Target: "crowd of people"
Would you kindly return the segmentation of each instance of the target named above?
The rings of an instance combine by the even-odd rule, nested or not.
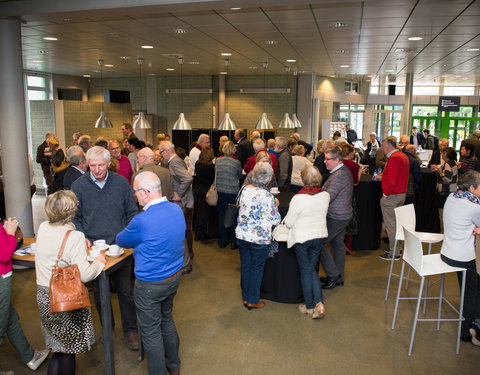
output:
[[[394,254],[395,208],[415,201],[421,177],[417,148],[433,149],[430,167],[438,176],[437,199],[439,211],[445,206],[445,241],[442,247],[444,262],[468,267],[465,322],[462,327],[462,339],[480,344],[480,326],[475,322],[480,316],[480,276],[476,273],[472,234],[480,233],[480,182],[477,155],[480,150],[480,141],[465,141],[460,148],[461,158],[457,164],[455,151],[445,139],[437,140],[426,131],[424,136],[414,128],[411,136],[388,137],[380,142],[372,132],[363,155],[358,157],[353,144],[358,140],[355,130],[348,128],[345,137],[335,133],[332,139],[318,141],[315,149],[295,133],[266,140],[255,130],[248,137],[245,129],[237,129],[232,140],[222,135],[217,151],[211,147],[209,134],[201,134],[190,151],[175,147],[167,134],[157,134],[158,146],[148,145],[136,137],[130,124],[122,124],[122,141],[100,137],[93,144],[90,136],[78,133],[73,134],[73,144],[64,152],[54,134],[49,133],[37,150],[37,161],[42,166],[48,193],[45,209],[49,220],[40,225],[37,235],[36,271],[37,277],[37,299],[41,325],[47,349],[43,351],[32,350],[22,333],[8,294],[11,289],[11,257],[17,243],[11,239],[17,226],[10,219],[0,231],[2,247],[0,262],[2,303],[0,307],[0,341],[10,324],[16,327],[18,346],[22,359],[30,368],[37,368],[52,350],[54,354],[49,364],[48,374],[75,374],[75,354],[88,351],[94,342],[92,318],[89,307],[71,313],[49,313],[48,282],[57,252],[65,236],[69,232],[64,253],[65,264],[78,264],[83,282],[91,281],[96,307],[100,309],[99,287],[97,277],[107,263],[103,255],[87,260],[87,248],[97,239],[133,249],[135,286],[131,284],[131,259],[109,276],[118,296],[122,326],[129,349],[138,350],[138,327],[141,332],[150,374],[180,374],[179,339],[172,316],[173,302],[182,275],[192,272],[195,242],[217,238],[219,248],[238,249],[240,257],[242,303],[248,310],[265,308],[265,302],[259,299],[265,261],[275,245],[273,228],[284,225],[288,233],[287,246],[294,248],[298,261],[305,304],[298,305],[300,312],[313,319],[325,317],[326,309],[322,290],[344,286],[346,253],[353,254],[352,239],[358,229],[354,189],[364,174],[374,171],[382,186],[381,210],[390,245],[380,257],[387,260],[400,258],[400,248]],[[293,196],[283,222],[278,209],[277,192],[290,192]],[[465,226],[456,228],[450,219],[452,209],[464,204]],[[225,224],[231,206],[237,204],[238,214],[235,226]],[[208,205],[206,196],[214,184],[218,198],[216,206]],[[463,239],[461,254],[455,250],[457,233],[470,230]],[[324,277],[318,277],[321,264],[325,273]]]

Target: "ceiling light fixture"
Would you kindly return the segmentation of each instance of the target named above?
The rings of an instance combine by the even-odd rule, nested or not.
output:
[[[292,116],[292,121],[294,128],[301,128],[302,126],[295,112],[295,102],[293,102],[293,108],[292,112],[294,112]],[[296,93],[297,76],[298,74],[296,67],[293,71],[294,83],[294,92]]]
[[[418,41],[423,39],[423,37],[418,36],[414,36],[412,37],[408,37],[408,40],[413,41]]]
[[[278,44],[278,41],[274,40],[268,40],[264,41],[264,44],[269,45],[274,45]]]
[[[480,50],[480,48],[469,48],[465,51],[470,52],[476,52]]]
[[[221,53],[221,56],[228,57],[233,55],[230,53]]]
[[[154,47],[150,45],[142,45],[141,48],[146,49],[153,49]]]
[[[339,28],[345,28],[349,26],[349,24],[344,22],[336,22],[332,24],[333,27],[338,29]]]
[[[273,129],[272,123],[269,121],[265,110],[266,106],[265,94],[266,92],[266,70],[268,67],[268,61],[264,61],[263,64],[263,68],[264,72],[263,73],[264,83],[263,88],[264,92],[263,93],[264,111],[256,125],[256,129]]]
[[[48,54],[50,52],[47,50],[39,50],[39,52],[38,53],[42,55]]]
[[[148,120],[147,120],[143,111],[139,111],[138,118],[134,121],[133,126],[134,129],[150,129],[151,125]],[[137,63],[139,66],[140,87],[141,97],[141,102],[143,106],[143,101],[144,97],[143,96],[142,78],[141,71],[141,67],[143,63],[143,58],[137,58]]]
[[[173,130],[192,130],[191,124],[186,120],[183,110],[183,70],[184,58],[179,56],[178,60],[181,70],[180,80],[181,96],[181,112],[180,112],[178,120],[174,123],[173,128]]]
[[[225,71],[221,71],[219,74],[223,75],[227,75],[229,73]]]
[[[156,76],[156,73],[149,73],[149,76]]]
[[[169,71],[173,71],[176,69],[172,68],[167,68],[164,70]]]
[[[104,66],[110,68],[115,66],[112,64],[105,64]]]
[[[232,119],[230,117],[228,110],[228,102],[225,97],[225,112],[224,117],[220,124],[219,125],[218,130],[236,130],[236,126]],[[230,64],[229,58],[225,59],[225,64],[227,72],[227,76],[228,76],[228,68]],[[227,87],[227,78],[226,76],[225,78],[225,95],[226,97]]]
[[[349,50],[343,49],[339,49],[341,50],[336,50],[336,53],[339,54],[344,54],[349,52]]]
[[[233,11],[240,10],[242,9],[239,7],[232,7],[229,9]]]
[[[45,61],[41,60],[38,60],[36,59],[31,61],[34,63],[42,63]]]
[[[131,58],[128,56],[120,56],[120,59],[126,61],[124,60],[128,60]]]
[[[294,59],[287,59],[286,62],[290,63],[294,63],[297,61]]]
[[[104,98],[102,98],[102,108],[100,116],[96,121],[94,128],[113,128],[113,126],[111,122],[106,116],[105,112],[104,111]],[[103,71],[102,66],[103,68],[104,63],[103,59],[98,59],[98,65],[100,66],[101,84],[101,94],[103,95],[104,91],[103,84]]]
[[[351,66],[349,65],[340,65],[341,68],[348,68]]]
[[[51,41],[57,41],[58,39],[57,37],[49,36],[47,37],[43,37],[44,40]]]
[[[198,65],[201,64],[197,61],[190,61],[189,64],[192,65]]]
[[[84,74],[83,77],[88,78],[92,77],[91,76],[90,74]]]
[[[186,34],[188,32],[187,29],[181,28],[176,28],[172,30],[177,34]]]
[[[283,116],[283,117],[279,124],[279,128],[293,129],[294,127],[293,123],[289,116],[288,112],[286,112]],[[285,66],[286,78],[286,86],[288,89],[288,74],[290,70],[290,66]],[[288,98],[286,95],[285,104],[285,108],[289,107],[288,106]]]
[[[249,69],[251,70],[255,70],[258,68],[255,66],[249,66]]]

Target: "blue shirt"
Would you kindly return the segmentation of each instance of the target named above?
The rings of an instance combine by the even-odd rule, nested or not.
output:
[[[141,213],[134,217],[126,228],[116,236],[116,242],[119,246],[128,248],[133,247],[133,254],[135,261],[135,276],[140,280],[148,282],[153,282],[165,280],[180,270],[183,265],[183,251],[186,227],[184,215],[180,207],[177,204],[161,199],[155,202],[151,202],[146,211]]]

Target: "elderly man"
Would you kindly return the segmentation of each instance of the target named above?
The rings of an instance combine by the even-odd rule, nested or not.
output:
[[[325,152],[329,151],[330,150],[334,147],[335,147],[334,142],[331,140],[325,140],[327,141],[320,140],[317,145],[318,154],[319,153],[314,162],[314,166],[318,169],[322,176],[322,184],[325,184],[330,174],[326,167],[325,160]]]
[[[148,374],[154,375],[173,374],[180,375],[180,361],[178,353],[179,338],[172,315],[173,301],[180,283],[183,260],[183,252],[185,232],[185,223],[182,211],[176,204],[169,202],[162,192],[162,187],[159,179],[156,174],[147,171],[138,173],[134,179],[133,186],[135,194],[140,204],[144,207],[144,211],[135,217],[123,231],[117,235],[116,243],[123,247],[133,247],[133,255],[135,259],[135,281],[134,294],[138,321],[148,362]],[[158,231],[158,223],[162,223],[162,230]]]
[[[172,179],[170,173],[168,169],[158,165],[155,162],[155,153],[149,147],[145,147],[139,151],[137,156],[138,160],[137,163],[140,170],[133,175],[132,182],[138,174],[142,172],[152,172],[157,175],[160,180],[162,188],[162,195],[168,199],[168,200],[172,200],[174,195],[173,192]]]
[[[219,151],[220,155],[223,155],[222,149],[225,143],[229,141],[229,138],[226,136],[224,135],[220,137],[219,142]]]
[[[110,140],[108,144],[108,149],[110,153],[112,158],[118,160],[119,166],[116,172],[127,179],[130,184],[132,181],[133,171],[129,159],[125,156],[121,154],[121,147],[119,141],[115,140]]]
[[[209,135],[205,134],[201,134],[198,139],[197,144],[190,150],[189,157],[189,169],[194,176],[195,167],[195,163],[197,162],[202,149],[210,146],[210,139]]]
[[[123,230],[138,211],[137,206],[128,181],[116,173],[107,172],[110,161],[110,152],[101,146],[93,146],[86,154],[89,171],[73,183],[71,189],[76,195],[79,203],[74,222],[76,229],[84,233],[88,241],[92,242],[99,239],[103,239],[109,244],[114,244],[116,235]],[[127,261],[122,267],[112,273],[110,277],[118,295],[123,329],[126,335],[129,349],[138,350],[138,342],[136,322],[136,316],[130,279],[131,261]],[[94,294],[97,310],[100,311],[100,299],[98,281],[94,281]]]
[[[399,139],[398,145],[402,152],[405,152],[405,147],[410,144],[410,137],[407,135],[401,135]]]
[[[275,150],[278,154],[277,163],[277,171],[276,175],[279,189],[284,192],[289,191],[291,179],[292,170],[293,166],[292,155],[290,151],[287,146],[287,141],[285,137],[279,136],[275,138]]]
[[[83,175],[86,171],[88,166],[86,162],[86,158],[85,154],[83,150],[80,146],[72,146],[66,151],[66,155],[67,159],[70,163],[70,166],[67,168],[63,178],[63,189],[70,190],[73,182]]]
[[[82,148],[85,153],[90,149],[92,143],[91,138],[89,135],[83,135],[79,138],[78,143],[78,145]]]
[[[169,169],[172,180],[174,195],[173,202],[177,203],[182,209],[185,217],[186,225],[186,229],[185,238],[187,245],[184,250],[184,256],[183,273],[189,273],[192,271],[191,258],[193,258],[192,235],[192,227],[194,200],[191,184],[192,186],[193,177],[189,174],[185,162],[176,154],[174,144],[169,141],[163,141],[160,146],[159,149],[162,156],[167,163],[167,168]]]
[[[441,153],[448,147],[449,143],[448,139],[444,138],[443,138],[439,140],[439,150],[433,151],[431,158],[429,162],[428,167],[436,166],[436,168],[438,168],[444,165],[445,161],[441,158]]]
[[[260,132],[259,132],[255,130],[254,132],[253,130],[250,136],[250,141],[251,139],[252,145],[254,143],[256,139],[261,139],[261,135]]]
[[[79,139],[83,134],[84,133],[78,132],[74,132],[72,136],[73,141],[74,145],[78,145]]]
[[[305,150],[305,152],[304,156],[309,156],[312,150],[313,150],[313,146],[310,144],[302,140],[299,133],[292,133],[289,138],[295,139],[294,140],[298,143],[296,144],[304,146]]]
[[[137,136],[133,133],[133,129],[131,124],[129,123],[123,123],[121,127],[121,131],[124,139],[138,139]]]
[[[268,151],[265,147],[265,143],[262,138],[257,138],[253,143],[253,147],[255,154],[249,158],[248,158],[246,163],[243,169],[247,175],[251,171],[252,171],[256,164],[256,160],[257,154],[261,151]],[[277,164],[277,160],[276,156],[272,153],[269,152],[269,156],[271,160],[272,164],[272,168],[276,176]]]
[[[344,284],[344,279],[345,257],[346,252],[344,243],[345,237],[345,229],[353,216],[352,204],[353,182],[353,178],[351,172],[343,163],[343,155],[341,150],[337,146],[325,152],[325,161],[326,167],[330,172],[330,176],[322,188],[330,194],[330,202],[327,214],[327,221],[328,237],[321,249],[320,260],[326,273],[327,277],[321,279],[324,289],[331,289]],[[328,242],[330,243],[333,259],[327,247]]]
[[[394,255],[393,249],[395,240],[396,226],[395,213],[394,208],[404,205],[408,185],[410,165],[408,157],[397,149],[396,137],[388,137],[382,141],[382,149],[387,158],[387,162],[383,174],[377,175],[377,179],[382,179],[382,185],[383,197],[381,198],[380,205],[385,226],[386,231],[389,239],[389,249],[385,250],[385,254],[378,256],[382,259],[387,260],[391,260],[393,255],[395,260],[399,259],[399,247]]]
[[[234,137],[236,141],[236,152],[234,156],[240,161],[242,168],[243,168],[248,158],[254,154],[254,150],[253,149],[252,144],[249,140],[245,138],[247,132],[243,129],[237,129],[234,133]]]
[[[37,151],[36,158],[36,162],[40,164],[41,166],[47,187],[47,193],[50,194],[52,189],[53,181],[53,177],[51,171],[51,164],[50,157],[44,154],[47,152],[48,154],[48,145],[47,141],[50,137],[54,137],[54,133],[48,132],[45,137],[45,141],[42,144],[38,146]]]

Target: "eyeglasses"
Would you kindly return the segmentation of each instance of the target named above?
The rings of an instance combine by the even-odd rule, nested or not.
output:
[[[163,149],[165,150],[159,150],[160,155],[161,154],[166,151],[168,150]]]
[[[142,190],[147,192],[150,193],[150,190],[144,188],[140,188],[138,189],[133,189],[134,194],[135,193],[139,191],[143,191]]]
[[[336,158],[327,158],[326,156],[325,160],[329,160],[327,161],[338,159]]]

